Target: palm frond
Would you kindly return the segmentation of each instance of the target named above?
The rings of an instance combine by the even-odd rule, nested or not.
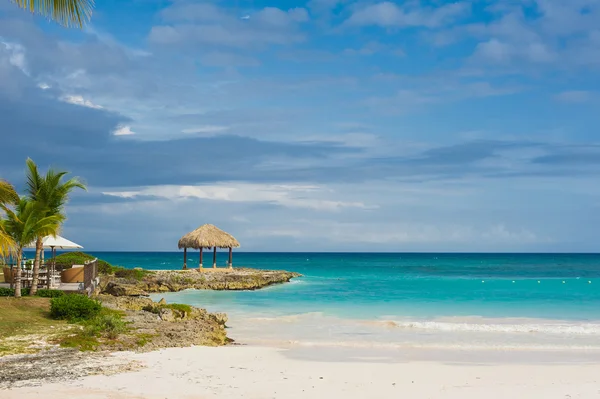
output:
[[[46,17],[50,18],[66,27],[75,26],[82,28],[87,23],[91,17],[94,6],[94,0],[11,0],[20,7],[28,10],[33,13],[37,13]]]
[[[0,179],[0,203],[9,204],[14,204],[20,199],[14,188],[11,184],[6,181]]]
[[[13,238],[5,232],[1,224],[0,225],[0,259],[5,259],[10,256],[15,256],[17,251],[17,245]]]

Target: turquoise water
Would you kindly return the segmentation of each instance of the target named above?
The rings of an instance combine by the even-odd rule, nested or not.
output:
[[[305,276],[292,283],[252,292],[229,292],[189,291],[173,294],[171,298],[216,310],[250,313],[259,316],[280,316],[318,312],[326,316],[361,319],[429,319],[452,316],[479,316],[489,318],[503,318],[514,317],[562,320],[591,321],[600,320],[600,255],[588,254],[363,254],[338,253],[234,253],[234,265],[266,269],[282,269],[299,272]],[[97,253],[96,255],[114,264],[152,269],[181,269],[183,253]],[[227,259],[227,253],[218,253],[218,264],[223,267]],[[192,252],[187,265],[197,263],[197,252]],[[212,262],[212,254],[204,253],[205,265]]]

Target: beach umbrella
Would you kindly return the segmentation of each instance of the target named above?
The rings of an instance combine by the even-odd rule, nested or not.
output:
[[[43,249],[50,249],[52,252],[52,273],[54,270],[55,261],[56,253],[56,249],[68,250],[73,249],[82,249],[82,246],[67,239],[59,235],[54,236],[47,236],[42,239]],[[35,242],[27,246],[29,248],[36,248]]]

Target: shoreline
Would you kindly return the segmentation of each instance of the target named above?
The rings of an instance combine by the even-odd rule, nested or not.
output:
[[[543,352],[528,356],[516,357],[509,351],[504,353],[504,359],[478,351],[469,352],[453,351],[450,356],[427,350],[407,351],[386,352],[358,353],[318,349],[308,350],[295,350],[254,346],[229,346],[217,348],[201,347],[163,349],[146,353],[121,352],[111,355],[116,363],[137,365],[127,371],[110,375],[94,375],[77,379],[9,389],[2,392],[2,397],[20,399],[76,397],[125,399],[142,398],[152,399],[177,398],[293,398],[342,397],[349,399],[406,397],[411,398],[477,399],[483,398],[502,399],[507,397],[557,399],[572,397],[590,398],[599,395],[600,367],[597,356],[576,360],[570,353],[550,354]]]
[[[151,293],[158,293],[177,292],[189,289],[221,291],[231,291],[256,290],[270,286],[289,282],[294,278],[301,277],[301,274],[282,270],[266,270],[242,268],[226,269],[218,269],[214,271],[207,269],[203,272],[198,269],[172,270],[150,270],[138,268],[132,271],[140,274],[136,277],[121,277],[117,274],[113,275],[102,275],[99,289],[100,293],[116,296],[146,296]]]

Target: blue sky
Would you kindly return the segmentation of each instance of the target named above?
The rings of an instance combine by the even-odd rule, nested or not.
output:
[[[91,23],[85,30],[67,30],[18,9],[9,1],[0,2],[0,120],[2,128],[1,176],[19,185],[23,181],[24,161],[29,155],[44,168],[52,165],[85,178],[90,191],[73,196],[63,234],[92,250],[175,250],[178,237],[201,224],[213,223],[237,236],[244,250],[350,251],[597,251],[600,234],[600,147],[598,137],[600,94],[600,1],[590,0],[413,1],[397,2],[319,0],[306,1],[99,1]]]

